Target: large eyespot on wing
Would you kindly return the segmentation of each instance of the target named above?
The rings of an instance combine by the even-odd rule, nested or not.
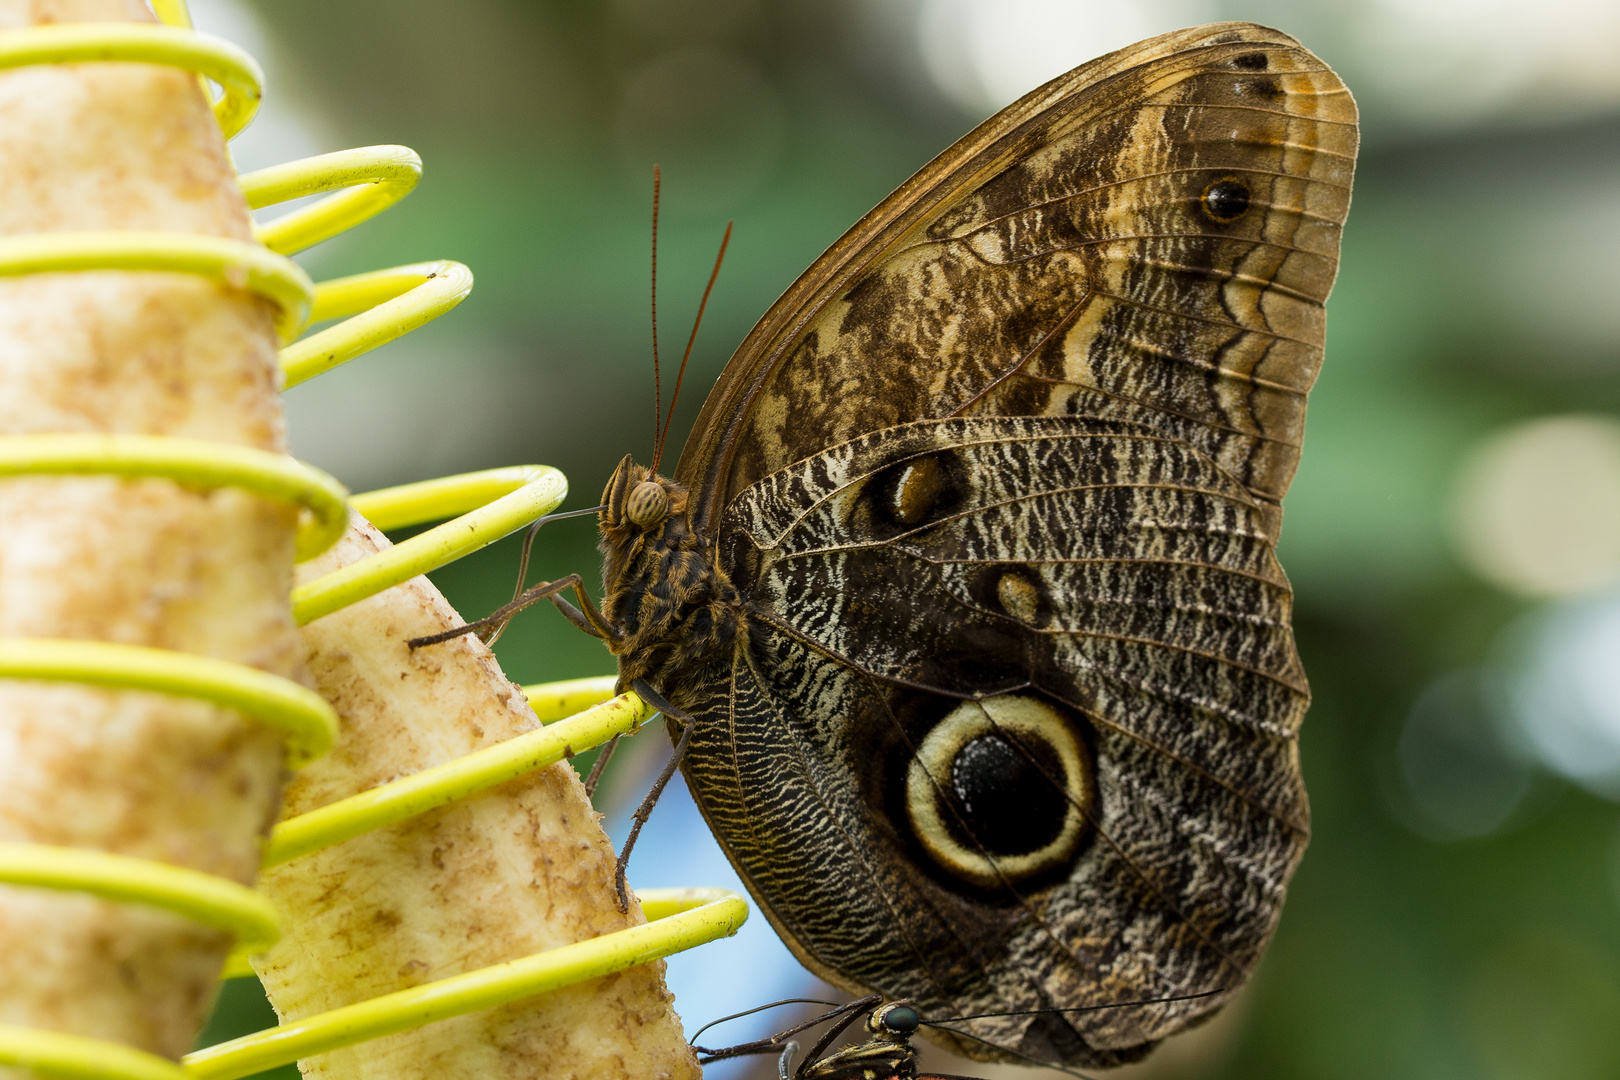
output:
[[[753,547],[759,568],[752,596],[764,615],[838,660],[883,680],[955,697],[982,698],[1035,687],[1240,795],[1258,810],[1303,835],[1309,826],[1293,746],[1309,695],[1290,629],[1291,593],[1264,528],[1265,508],[1198,450],[1142,424],[1055,416],[1051,418],[973,418],[917,423],[866,435],[781,471],[755,485],[729,510],[720,530],[731,544]],[[918,474],[935,477],[926,511],[901,522],[893,515],[897,483]]]
[[[1096,817],[1095,784],[1089,750],[1062,712],[1028,695],[1006,695],[960,704],[924,734],[909,757],[903,792],[907,821],[922,850],[943,872],[975,888],[996,889],[1063,868],[1073,857],[1091,819]]]
[[[755,550],[757,617],[776,643],[759,683],[778,717],[772,743],[803,746],[792,769],[776,767],[758,806],[750,835],[771,837],[772,854],[744,876],[756,881],[806,859],[843,882],[838,892],[885,901],[914,944],[852,947],[825,894],[786,886],[757,894],[777,925],[790,927],[821,972],[965,1013],[1011,1008],[966,998],[950,967],[977,964],[972,994],[1035,994],[1072,1006],[1237,989],[1266,946],[1309,828],[1295,738],[1309,696],[1289,629],[1291,598],[1265,529],[1265,507],[1205,454],[1142,423],[1078,417],[965,417],[877,431],[791,466],[749,488],[721,521],[721,537]],[[964,751],[989,730],[971,708],[913,729],[906,701],[922,696],[940,719],[962,700],[1044,700],[1080,738],[1068,745],[1031,721],[1024,765],[990,742],[956,775]],[[1219,996],[1176,1005],[1099,1011],[1067,1019],[1089,1054],[1132,1052],[1219,1005]],[[1048,827],[1013,835],[976,798],[1036,773],[1064,780],[1024,809]],[[792,789],[798,831],[826,816],[824,845],[801,857],[775,838],[787,826],[773,808]],[[1038,1035],[1023,1031],[1000,1045],[1036,1046]],[[852,853],[832,868],[825,854],[834,847]],[[906,766],[872,779],[898,753]],[[735,724],[738,745],[756,737]]]
[[[1279,500],[1296,461],[1304,397],[1321,359],[1321,303],[1333,278],[1356,144],[1355,105],[1333,73],[1286,35],[1250,24],[1220,24],[1162,36],[1100,59],[1036,90],[963,138],[863,219],[788,290],[739,348],[705,406],[676,475],[696,491],[695,524],[705,530],[749,483],[831,444],[913,420],[954,415],[1100,414],[1149,423],[1198,447],[1266,502]]]

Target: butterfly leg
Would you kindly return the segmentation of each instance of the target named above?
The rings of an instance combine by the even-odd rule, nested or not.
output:
[[[540,530],[547,521],[552,520],[549,515],[534,522],[526,532],[521,551],[517,576],[512,598],[514,602],[520,599],[525,591],[524,584],[526,580],[534,542]],[[493,646],[509,624],[513,615],[509,615],[487,632],[480,631],[479,635],[486,645]]]
[[[592,797],[600,778],[612,756],[622,736],[615,736],[603,746],[584,785],[586,794],[588,798]]]
[[[521,594],[515,599],[484,618],[438,634],[409,639],[407,644],[412,649],[428,646],[470,633],[492,632],[490,640],[516,613],[543,599],[552,599],[570,620],[587,632],[614,643],[622,636],[610,626],[585,593],[580,574],[571,574],[552,582],[540,582]],[[584,608],[583,612],[554,594],[571,587]]]
[[[821,1036],[805,1059],[805,1065],[801,1067],[800,1073],[818,1061],[836,1039],[856,1020],[871,1013],[876,1006],[881,1003],[881,997],[877,995],[870,995],[850,1003],[844,1007],[846,1013]],[[838,1015],[836,1011],[828,1016]]]
[[[632,689],[659,712],[682,723],[683,728],[670,759],[650,789],[633,816],[630,830],[617,862],[615,880],[620,912],[627,910],[626,868],[628,860],[641,830],[675,771],[688,746],[696,724],[695,718],[670,704],[642,678],[635,678],[630,685]]]
[[[585,593],[577,575],[570,575],[565,581],[573,580],[573,587],[584,611],[575,607],[554,593],[548,596],[560,612],[582,631],[604,640],[615,641],[618,637]],[[595,514],[605,508],[599,506],[590,508],[545,516],[535,521],[526,534],[522,546],[513,603],[518,602],[524,595],[524,587],[534,542],[541,527],[550,521]],[[513,609],[484,639],[486,644],[493,645],[517,609]]]
[[[562,614],[583,631],[605,641],[616,643],[622,640],[622,634],[616,631],[584,592],[582,584],[576,584],[574,589],[581,606],[577,607],[555,594],[548,597]]]
[[[778,1067],[781,1080],[793,1080],[788,1071],[792,1059],[799,1051],[800,1045],[795,1039],[783,1043],[772,1037],[772,1039],[716,1051],[712,1051],[695,1046],[691,1048],[700,1055],[699,1062],[704,1065],[721,1060],[732,1060],[739,1057],[759,1055],[780,1052]]]
[[[519,611],[574,584],[582,584],[582,580],[576,573],[552,582],[541,582],[520,594],[515,599],[484,618],[467,623],[460,627],[433,635],[410,639],[406,643],[412,649],[440,643],[469,633],[497,632]]]
[[[534,542],[541,528],[550,521],[579,517],[597,513],[604,508],[598,507],[547,515],[535,521],[527,531],[522,545],[513,599],[513,605],[524,599],[524,584],[529,566]],[[477,631],[486,645],[494,645],[512,618],[522,608],[509,605],[503,617],[498,613],[473,625],[484,627],[488,622],[494,625]],[[572,622],[586,632],[601,639],[602,634],[586,622],[580,611],[553,595],[552,599]],[[534,603],[539,597],[528,598],[522,606]],[[547,584],[542,582],[536,589]]]
[[[883,1000],[877,995],[871,995],[835,1007],[830,1011],[797,1024],[770,1037],[721,1049],[710,1049],[693,1043],[692,1048],[702,1065],[738,1057],[780,1052],[778,1064],[780,1080],[795,1080],[817,1062],[819,1054],[855,1020],[870,1013]],[[816,1050],[791,1078],[788,1072],[792,1059],[800,1049],[800,1045],[792,1036],[834,1020],[838,1021],[835,1027],[817,1043]],[[715,1024],[752,1014],[775,1005],[798,1003],[831,1004],[826,1002],[814,1002],[807,999],[788,999],[717,1020],[699,1030],[698,1034]]]

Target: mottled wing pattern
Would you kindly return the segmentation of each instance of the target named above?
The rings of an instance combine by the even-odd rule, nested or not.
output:
[[[1279,501],[1297,465],[1306,393],[1320,365],[1323,341],[1322,305],[1333,281],[1357,143],[1355,103],[1332,71],[1285,35],[1250,24],[1221,24],[1162,36],[1101,59],[1040,88],[966,137],[862,220],[784,295],[744,342],[705,407],[676,477],[700,492],[695,524],[704,529],[748,484],[823,448],[900,422],[953,415],[1108,415],[1148,422],[1197,446],[1269,505]]]
[[[688,775],[708,817],[768,915],[807,963],[834,981],[916,1001],[926,1015],[949,1016],[1147,1000],[1237,987],[1264,948],[1307,834],[1307,809],[1293,741],[1307,697],[1291,640],[1288,585],[1270,550],[1259,503],[1197,449],[1132,422],[1067,418],[965,418],[892,427],[824,452],[761,481],[726,511],[725,534],[748,546],[746,590],[770,613],[767,648],[740,654],[689,754]],[[1031,690],[1067,707],[1093,748],[1098,796],[1085,846],[1058,878],[983,893],[937,872],[906,831],[901,774],[931,719],[929,701]],[[1089,1065],[1111,1064],[1223,1002],[1223,995],[1144,1008],[981,1021],[963,1027],[1017,1054]],[[920,525],[892,520],[892,477],[923,462],[946,478]],[[997,584],[1009,573],[1034,586],[1038,601],[1009,612]]]
[[[753,608],[754,633],[732,658],[689,682],[683,703],[700,718],[685,768],[697,801],[773,924],[810,967],[844,987],[913,998],[934,1016],[1063,1008],[1236,989],[1263,951],[1306,837],[1307,814],[1294,740],[1308,697],[1289,631],[1289,588],[1272,552],[1323,345],[1322,304],[1333,281],[1356,144],[1355,105],[1333,73],[1284,34],[1247,24],[1224,24],[1162,36],[1094,62],[1038,90],[970,134],[867,216],[796,283],[747,338],[707,402],[675,475],[692,489],[691,524]],[[1085,741],[1095,780],[1082,843],[1060,871],[996,886],[966,885],[924,854],[906,823],[906,770],[951,703],[1000,695],[1052,702]],[[972,1022],[958,1048],[978,1056],[1103,1065],[1129,1060],[1226,997]]]

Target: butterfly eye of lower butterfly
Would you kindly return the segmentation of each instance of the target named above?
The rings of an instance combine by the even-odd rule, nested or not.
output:
[[[928,856],[951,876],[990,889],[1041,874],[1069,863],[1079,847],[1095,802],[1096,785],[1089,752],[1070,717],[1043,701],[1020,694],[961,704],[928,732],[910,764],[906,782],[906,804],[912,831]]]
[[[667,517],[670,509],[670,499],[664,488],[654,480],[639,482],[630,492],[626,500],[625,513],[630,522],[643,531],[652,530]]]
[[[872,1023],[868,1026],[875,1032],[884,1032],[901,1035],[908,1035],[916,1031],[920,1025],[920,1018],[915,1009],[907,1005],[893,1004],[881,1008],[872,1015]]]
[[[1222,224],[1228,224],[1243,216],[1250,206],[1251,198],[1249,189],[1244,182],[1234,177],[1224,177],[1211,182],[1205,187],[1200,198],[1200,205],[1209,217]]]

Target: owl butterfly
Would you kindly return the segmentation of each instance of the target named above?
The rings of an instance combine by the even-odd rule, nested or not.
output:
[[[972,131],[863,218],[797,280],[744,340],[704,405],[672,480],[624,459],[607,486],[599,516],[606,599],[585,617],[618,657],[621,685],[644,688],[684,725],[682,769],[697,804],[767,918],[808,969],[851,992],[907,1000],[926,1017],[974,1017],[931,1035],[970,1058],[1104,1067],[1133,1060],[1235,994],[1263,953],[1309,833],[1296,741],[1309,693],[1290,633],[1291,589],[1274,555],[1282,497],[1298,463],[1306,396],[1322,361],[1325,300],[1334,277],[1357,145],[1356,106],[1337,76],[1290,37],[1255,24],[1227,23],[1169,33],[1097,59],[1037,89]]]

